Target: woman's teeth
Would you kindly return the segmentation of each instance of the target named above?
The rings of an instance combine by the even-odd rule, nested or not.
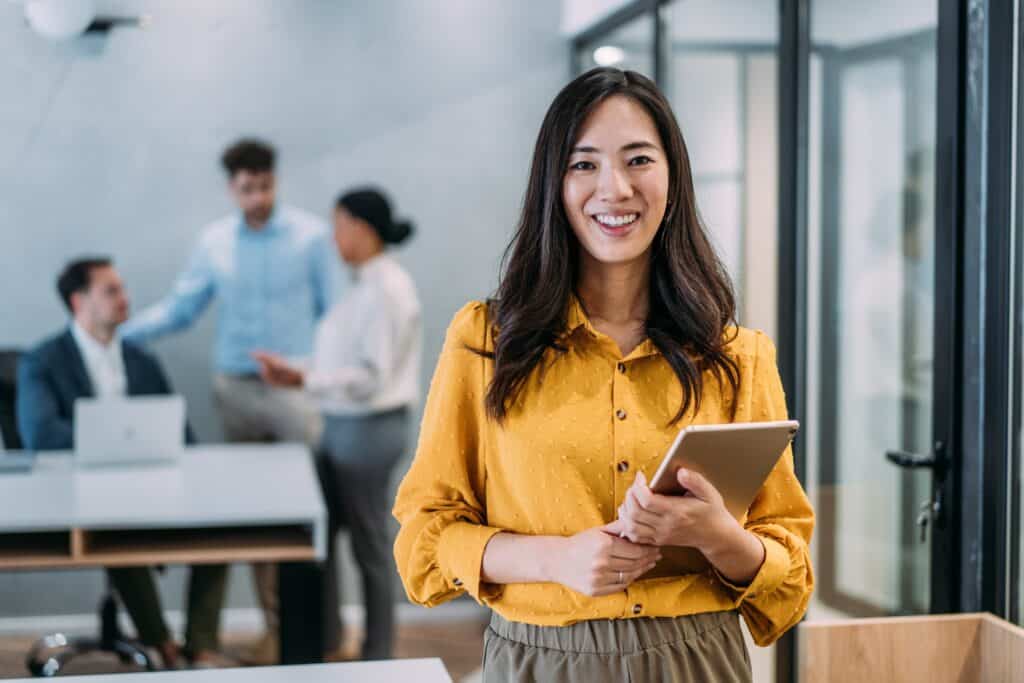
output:
[[[633,213],[631,214],[617,216],[602,214],[595,216],[595,219],[603,225],[611,227],[619,227],[630,224],[638,218],[638,214]]]

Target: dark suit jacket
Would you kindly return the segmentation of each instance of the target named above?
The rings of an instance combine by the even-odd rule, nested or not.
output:
[[[73,450],[73,427],[74,403],[77,398],[94,396],[93,387],[78,347],[71,332],[69,328],[62,333],[45,341],[21,357],[18,368],[16,411],[19,430],[25,450]],[[139,346],[124,341],[122,347],[127,384],[127,395],[131,396],[172,394],[172,388],[157,359]],[[190,428],[186,425],[186,442],[195,442]]]

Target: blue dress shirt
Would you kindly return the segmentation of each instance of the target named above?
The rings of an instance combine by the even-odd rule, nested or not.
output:
[[[257,373],[258,366],[249,355],[254,350],[264,350],[292,357],[307,356],[311,351],[316,323],[332,303],[336,278],[336,261],[333,245],[328,242],[326,224],[313,215],[291,207],[279,206],[261,230],[248,228],[240,214],[236,213],[214,222],[205,228],[188,264],[165,299],[139,313],[121,327],[119,331],[123,339],[142,343],[188,327],[203,313],[215,296],[221,298],[215,346],[215,366],[217,371],[230,374]]]

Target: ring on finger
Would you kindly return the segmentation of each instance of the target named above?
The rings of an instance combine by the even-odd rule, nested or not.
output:
[[[618,575],[618,583],[622,584],[624,581],[623,572],[619,570]]]

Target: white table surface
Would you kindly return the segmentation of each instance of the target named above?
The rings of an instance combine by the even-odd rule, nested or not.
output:
[[[60,677],[56,680],[70,681],[78,683],[292,683],[299,681],[303,683],[361,683],[365,682],[384,683],[451,683],[451,679],[440,659],[408,659],[388,661],[293,666],[184,671],[150,673],[97,675]],[[38,681],[38,677],[37,678],[9,679],[12,683]]]
[[[176,465],[140,465],[117,467],[78,467],[71,452],[40,452],[30,472],[0,474],[0,532],[58,531],[72,528],[99,529],[187,528],[300,524],[312,526],[317,560],[325,557],[326,513],[310,450],[299,444],[234,444],[190,447],[186,451]]]

